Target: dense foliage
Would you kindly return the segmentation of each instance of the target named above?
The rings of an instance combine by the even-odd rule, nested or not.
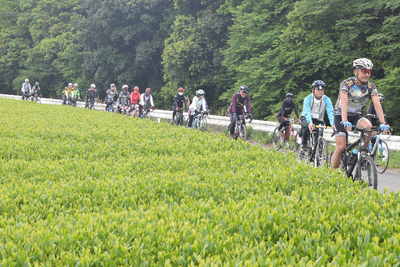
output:
[[[400,125],[399,111],[400,87],[398,80],[400,69],[400,2],[395,0],[334,1],[328,0],[175,0],[102,0],[47,0],[29,1],[0,0],[0,90],[5,93],[18,92],[25,77],[40,82],[46,96],[57,97],[68,82],[78,82],[83,91],[92,83],[97,84],[102,97],[111,82],[133,86],[138,85],[142,91],[147,87],[152,87],[157,107],[169,109],[177,86],[183,86],[190,98],[198,87],[205,89],[210,106],[215,113],[226,110],[233,92],[242,84],[249,84],[254,105],[254,116],[259,119],[271,118],[278,110],[285,93],[290,91],[296,95],[298,105],[309,92],[312,80],[323,79],[328,85],[327,95],[336,100],[340,81],[352,75],[351,64],[355,58],[364,57],[370,58],[375,65],[371,80],[377,84],[380,91],[387,95],[386,103],[390,125]]]
[[[340,266],[394,266],[400,264],[400,214],[399,193],[382,194],[372,190],[366,190],[333,171],[320,168],[311,170],[307,165],[297,163],[294,156],[260,148],[240,141],[234,142],[222,135],[215,135],[146,120],[135,119],[114,114],[64,106],[39,105],[35,103],[0,98],[1,121],[0,126],[0,185],[0,266],[187,266],[191,265],[206,266]]]

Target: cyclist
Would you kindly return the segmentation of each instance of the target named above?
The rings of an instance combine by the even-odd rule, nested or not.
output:
[[[292,93],[288,93],[285,95],[285,99],[282,104],[281,110],[277,113],[277,118],[280,124],[278,128],[280,132],[284,126],[285,127],[289,125],[290,123],[288,119],[289,119],[292,112],[294,110],[297,117],[297,119],[299,119],[299,115],[298,113],[296,104],[293,101],[293,95]]]
[[[330,98],[323,94],[326,86],[324,82],[320,80],[317,80],[312,83],[312,93],[304,99],[303,104],[303,112],[301,117],[302,135],[302,143],[301,150],[307,150],[307,140],[310,133],[313,129],[314,125],[325,125],[324,120],[325,109],[327,113],[329,121],[332,126],[334,125],[334,117],[333,106]]]
[[[174,120],[176,113],[179,109],[179,108],[183,108],[183,104],[184,105],[186,110],[187,108],[187,100],[185,96],[184,95],[184,90],[181,86],[179,89],[178,87],[178,94],[174,96],[174,101],[172,109],[173,109],[173,116],[171,121],[174,122]]]
[[[150,94],[151,90],[150,88],[147,88],[144,93],[141,94],[140,105],[141,109],[139,109],[140,113],[139,112],[139,117],[141,117],[142,111],[145,107],[147,105],[150,103],[151,108],[154,110],[154,106],[153,99],[152,95]]]
[[[128,89],[129,88],[128,85],[123,85],[122,88],[122,90],[119,95],[117,102],[118,113],[121,113],[121,106],[124,105],[130,105],[130,97]]]
[[[191,128],[192,126],[194,114],[195,115],[199,113],[203,110],[205,112],[207,112],[206,106],[206,102],[204,97],[205,93],[202,89],[200,89],[196,91],[196,95],[193,99],[192,103],[189,107],[189,117],[188,128]]]
[[[231,122],[230,127],[230,137],[233,138],[235,129],[236,119],[237,115],[243,115],[244,107],[245,106],[246,106],[246,110],[249,115],[252,119],[250,98],[248,95],[249,90],[248,86],[244,85],[243,85],[239,88],[239,92],[233,95],[231,105],[229,109],[230,118]]]
[[[86,94],[85,101],[85,107],[88,107],[89,105],[89,101],[94,107],[94,101],[96,97],[96,91],[95,87],[96,88],[95,84],[91,84],[91,86],[88,90]]]
[[[81,99],[80,95],[80,91],[78,87],[78,85],[76,82],[74,85],[74,90],[76,91],[76,95],[77,99]]]
[[[72,90],[73,90],[72,87],[72,83],[69,83],[67,88],[66,86],[62,94],[62,97],[63,103],[61,104],[65,105],[67,100],[69,99],[69,96]]]
[[[373,103],[371,103],[369,107],[367,109],[366,113],[364,117],[365,117],[370,121],[373,126],[379,126],[378,120],[378,116],[377,114]],[[387,126],[386,112],[385,108],[383,105],[383,103],[385,99],[383,94],[379,93],[378,94],[379,100],[382,107],[382,109],[385,121],[384,121]]]
[[[373,66],[372,62],[368,59],[364,58],[360,58],[353,61],[353,72],[355,76],[342,81],[340,85],[338,100],[335,106],[334,116],[336,147],[332,159],[333,168],[338,168],[340,165],[341,156],[346,147],[346,141],[347,131],[351,130],[353,125],[359,128],[366,127],[367,129],[371,129],[372,125],[367,119],[361,117],[361,110],[370,96],[378,117],[381,123],[380,128],[386,133],[389,128],[384,119],[384,114],[379,99],[376,85],[369,80]]]
[[[135,85],[134,90],[131,94],[131,110],[130,108],[129,112],[134,112],[135,108],[135,106],[139,104],[141,95],[140,95],[139,91],[139,87]],[[139,105],[139,110],[141,110],[141,105]]]
[[[69,99],[71,103],[75,106],[76,106],[77,94],[77,90],[76,92],[75,88],[73,88],[70,93],[69,95]]]
[[[109,88],[106,92],[106,94],[105,100],[106,104],[105,111],[107,111],[110,106],[114,103],[115,97],[116,96],[118,96],[118,93],[115,88],[116,88],[115,84],[113,82],[110,86],[110,90]]]
[[[35,97],[34,96],[36,95],[42,97],[41,92],[41,90],[39,86],[39,82],[35,82],[35,86],[33,86],[31,92],[31,96]]]
[[[21,88],[22,100],[27,99],[29,95],[31,92],[31,85],[29,83],[29,79],[25,79],[25,82],[23,83]]]

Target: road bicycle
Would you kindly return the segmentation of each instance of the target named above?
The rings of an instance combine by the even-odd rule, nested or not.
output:
[[[279,150],[283,147],[284,143],[285,144],[288,150],[294,151],[294,152],[298,150],[299,146],[297,142],[297,138],[299,137],[299,131],[293,127],[293,122],[297,121],[297,119],[289,119],[289,125],[285,127],[283,127],[279,132],[279,127],[276,127],[273,133],[272,138],[272,142],[274,149]]]
[[[309,135],[307,142],[307,150],[305,151],[300,150],[298,153],[298,161],[301,161],[305,163],[313,163],[314,167],[325,166],[329,162],[328,149],[328,144],[327,140],[323,138],[324,129],[331,129],[332,127],[325,126],[319,125],[315,125],[312,131]]]
[[[207,121],[207,117],[209,113],[209,111],[203,111],[199,113],[196,113],[193,118],[192,128],[194,129],[198,129],[202,131],[207,131],[208,127]]]
[[[348,142],[348,135],[346,135],[346,148],[344,152],[341,157],[341,169],[345,172],[346,176],[350,178],[354,181],[359,181],[368,184],[368,186],[376,190],[378,185],[378,174],[375,162],[370,155],[369,149],[366,143],[366,138],[368,132],[372,132],[377,131],[379,127],[374,127],[370,130],[366,129],[365,127],[361,128],[357,128],[353,125],[352,131],[361,135],[354,143],[350,144]]]
[[[152,110],[149,105],[146,104],[143,108],[142,113],[142,118],[146,118],[150,120],[152,119],[151,112],[152,111],[154,111],[154,107]]]
[[[139,115],[139,104],[132,104],[131,107],[130,113],[132,117],[138,117]]]
[[[129,104],[123,104],[119,106],[119,113],[123,115],[130,115],[128,114],[130,109],[130,108]]]
[[[117,113],[118,111],[115,105],[114,101],[111,101],[111,105],[108,106],[107,111],[108,112],[113,113]]]
[[[180,126],[184,125],[184,118],[185,120],[183,113],[183,108],[178,108],[178,109],[172,121],[171,122],[172,125],[182,125]]]
[[[90,110],[94,108],[94,100],[93,98],[89,98],[85,103],[85,108],[91,109]]]
[[[248,133],[246,123],[246,119],[251,118],[247,115],[237,115],[237,117],[234,123],[235,123],[235,128],[233,136],[236,141],[238,138],[244,140],[242,141],[247,141],[248,139]],[[228,133],[230,130],[231,123],[228,127]],[[252,119],[250,119],[249,123],[251,123]]]
[[[39,104],[41,103],[41,99],[40,99],[39,95],[34,94],[36,95],[31,95],[25,100],[32,101],[33,101]]]
[[[378,135],[373,137],[370,144],[369,145],[369,150],[371,158],[375,161],[378,173],[383,174],[386,170],[388,166],[389,162],[389,148],[386,142],[379,137],[380,131],[378,131]]]

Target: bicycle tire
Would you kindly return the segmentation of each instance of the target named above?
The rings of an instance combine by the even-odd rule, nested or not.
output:
[[[362,155],[360,160],[357,164],[357,169],[355,174],[355,178],[360,180],[364,183],[368,183],[369,187],[374,188],[372,189],[377,190],[378,182],[378,174],[375,161],[369,156],[367,155]],[[359,173],[360,165],[361,163],[361,174]]]
[[[387,144],[384,140],[379,139],[376,141],[380,143],[377,144],[377,148],[373,156],[374,161],[375,160],[378,173],[383,174],[386,170],[388,166],[390,157],[389,154],[389,148]]]
[[[200,128],[201,131],[206,132],[208,130],[208,126],[207,121],[206,119],[202,119],[202,122]]]
[[[40,99],[36,99],[36,103],[41,104],[41,100]]]
[[[295,152],[299,149],[300,145],[300,144],[297,143],[297,140],[299,136],[299,131],[296,129],[291,128],[293,129],[291,130],[293,134],[294,138],[294,139],[293,141],[291,137],[289,137],[289,138],[291,145],[293,153],[294,152]]]
[[[314,166],[317,167],[322,166],[322,167],[327,165],[329,161],[328,158],[328,144],[326,140],[324,139],[320,139],[317,144],[315,156],[314,161]]]
[[[272,138],[272,142],[273,148],[277,151],[279,151],[281,149],[283,142],[281,139],[282,136],[281,135],[279,129],[278,131],[278,127],[276,127],[273,133]]]
[[[248,140],[248,135],[247,126],[243,124],[242,124],[239,132],[239,136],[237,136],[245,142]]]

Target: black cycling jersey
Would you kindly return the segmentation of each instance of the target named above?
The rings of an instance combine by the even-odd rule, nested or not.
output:
[[[294,111],[298,118],[299,118],[299,116],[296,105],[294,102],[289,103],[286,101],[285,100],[282,104],[282,107],[280,111],[278,112],[277,117],[284,117],[288,118],[294,109]]]
[[[187,104],[186,97],[184,95],[180,95],[178,94],[174,96],[174,102],[173,107],[176,107],[183,108],[184,105],[186,110],[187,108]]]
[[[372,102],[371,104],[368,108],[366,112],[365,117],[370,121],[373,126],[379,126],[378,120],[379,120],[378,116],[376,113],[375,107],[374,106]],[[385,107],[382,105],[381,104],[385,120],[385,122],[383,123],[387,124],[386,113]]]

